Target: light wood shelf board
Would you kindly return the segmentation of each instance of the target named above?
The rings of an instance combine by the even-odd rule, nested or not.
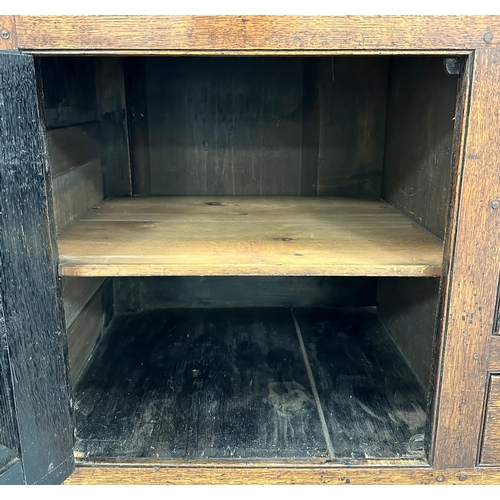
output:
[[[383,201],[320,197],[186,197],[119,198],[106,200],[73,225],[59,237],[60,274],[68,276],[248,275],[259,276],[271,275],[390,276],[440,276],[444,246],[439,239]]]

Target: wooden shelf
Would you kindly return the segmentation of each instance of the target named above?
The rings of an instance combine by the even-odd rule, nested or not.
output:
[[[385,202],[344,198],[306,197],[233,197],[160,197],[107,199],[59,236],[60,274],[67,276],[251,275],[410,276],[440,276],[444,249],[442,242]]]

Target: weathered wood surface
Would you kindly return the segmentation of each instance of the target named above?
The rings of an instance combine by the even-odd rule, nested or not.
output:
[[[424,391],[428,391],[430,380],[434,349],[439,293],[439,279],[434,278],[420,279],[387,278],[378,280],[378,288],[377,303],[380,317],[406,360],[415,373]]]
[[[60,274],[70,276],[198,275],[326,275],[349,276],[437,276],[441,274],[442,256],[442,242],[384,202],[343,198],[311,197],[152,197],[110,199],[89,212],[59,237]]]
[[[411,438],[421,433],[425,424],[424,398],[414,376],[406,366],[372,310],[336,310],[298,309],[298,316],[326,420],[335,456],[329,456],[290,310],[272,308],[248,309],[172,309],[117,317],[101,342],[75,389],[77,431],[76,456],[85,461],[152,459],[158,461],[169,459],[205,460],[212,459],[286,459],[351,462],[381,459],[405,459],[416,462],[424,460],[422,448]]]
[[[15,25],[15,16],[0,15],[0,33],[6,30],[8,33],[8,37],[4,36],[0,36],[0,50],[15,50],[17,47],[17,35]]]
[[[54,214],[57,232],[61,233],[75,222],[80,219],[94,206],[103,200],[103,185],[102,166],[100,158],[83,165],[72,169],[56,176],[52,179],[52,183],[54,198]]]
[[[102,161],[103,184],[104,196],[129,196],[132,192],[126,107],[123,58],[107,58],[99,58],[95,61],[96,69],[96,86],[98,115],[101,123],[102,145],[103,152]]]
[[[334,449],[336,459],[346,462],[367,459],[411,458],[424,460],[423,437],[426,420],[426,400],[414,375],[404,361],[377,316],[375,309],[296,309],[295,313],[300,326]]]
[[[8,468],[13,460],[19,456],[19,439],[14,407],[12,384],[8,353],[8,350],[2,297],[0,293],[0,473]],[[2,479],[0,474],[0,484],[2,484]]]
[[[21,459],[17,459],[9,464],[9,468],[4,471],[0,473],[0,485],[18,485],[25,484],[25,481],[23,471]]]
[[[57,278],[57,255],[54,226],[49,216],[52,212],[50,182],[45,163],[45,147],[41,137],[33,57],[14,53],[0,53],[0,178],[0,198],[2,202],[0,222],[0,294],[3,300],[3,310],[11,371],[16,414],[25,479],[29,483],[59,483],[74,469],[72,427],[68,381],[67,348],[64,332],[64,316],[60,284]]]
[[[105,278],[84,278],[62,277],[62,281],[64,302],[66,328],[70,327],[87,304],[104,282]]]
[[[477,462],[483,416],[482,411],[486,391],[490,344],[494,325],[500,263],[499,255],[500,211],[497,207],[500,199],[500,148],[500,115],[497,111],[500,107],[500,96],[497,91],[500,85],[500,50],[477,50],[474,55],[474,69],[471,81],[470,105],[468,111],[467,137],[463,154],[463,170],[460,189],[460,204],[449,237],[454,244],[450,253],[451,269],[447,275],[445,293],[448,298],[445,316],[442,354],[439,360],[441,373],[436,397],[434,463],[435,467],[474,467]]]
[[[500,371],[500,335],[494,335],[491,339],[489,356],[489,360],[488,371]]]
[[[146,60],[149,137],[151,164],[151,190],[153,195],[299,195],[301,188],[301,145],[302,123],[303,58],[150,58]]]
[[[384,149],[385,115],[388,69],[388,58],[333,58],[191,58],[132,59],[126,65],[134,193],[144,195],[313,195],[380,197]]]
[[[103,303],[102,290],[101,288],[88,303],[83,311],[68,329],[67,334],[68,342],[69,365],[71,381],[73,385],[80,375],[100,338],[105,326],[105,312],[103,308]]]
[[[95,62],[92,58],[62,57],[54,58],[40,58],[37,63],[40,71],[43,90],[43,113],[46,125],[48,129],[72,126],[97,120],[97,114]]]
[[[134,51],[166,49],[172,51],[209,51],[217,53],[236,51],[351,50],[443,50],[497,47],[500,42],[500,21],[497,16],[284,16],[16,16],[19,48],[31,50],[88,50],[103,51],[124,50]],[[493,34],[493,38],[485,37],[487,33]]]
[[[118,316],[112,324],[75,389],[75,413],[77,425],[75,452],[77,458],[92,461],[111,458],[117,460],[182,458],[191,460],[202,459],[259,459],[292,458],[317,461],[325,456],[326,446],[290,313],[287,309],[192,310],[184,309]]]
[[[318,184],[317,191],[318,195],[363,197],[379,199],[381,195],[382,175],[384,164],[384,148],[386,125],[386,113],[389,70],[389,59],[384,57],[372,58],[349,57],[322,58],[319,65]]]
[[[46,134],[47,138],[49,159],[50,163],[50,170],[52,177],[65,173],[74,168],[79,167],[102,157],[101,133],[99,122],[86,123],[86,124],[48,130]]]
[[[487,404],[486,409],[486,414],[483,438],[479,461],[481,465],[496,465],[500,464],[500,375],[491,375],[490,380]]]
[[[373,466],[362,468],[345,467],[341,468],[331,466],[298,468],[289,465],[270,467],[254,464],[247,466],[162,467],[129,467],[99,467],[77,466],[75,471],[64,484],[115,484],[126,485],[130,484],[159,485],[173,484],[186,485],[198,484],[203,485],[218,484],[253,485],[274,484],[278,485],[299,484],[320,485],[391,485],[395,484],[408,485],[443,485],[460,484],[496,485],[500,484],[500,469],[495,468],[471,469],[432,469],[428,467],[420,468],[410,467],[406,468],[380,467]]]
[[[124,58],[124,77],[126,93],[126,102],[129,137],[131,176],[133,193],[147,196],[151,195],[152,190],[151,183],[151,169],[150,146],[148,115],[148,109],[146,67],[146,58]]]
[[[457,97],[457,76],[445,74],[442,57],[398,57],[392,59],[387,116],[387,132],[383,178],[383,198],[437,236],[443,240],[450,205],[452,168],[451,161]]]
[[[303,58],[303,85],[302,108],[302,131],[301,154],[301,185],[300,194],[306,196],[317,196],[318,186],[319,141],[320,136],[319,132],[320,116],[319,90],[320,86],[319,75],[319,64],[322,58]]]
[[[121,312],[158,309],[191,307],[200,308],[283,307],[376,306],[377,279],[361,277],[282,277],[278,276],[266,277],[238,277],[228,276],[196,277],[163,277],[115,278],[115,307]],[[83,278],[64,278],[82,281]]]

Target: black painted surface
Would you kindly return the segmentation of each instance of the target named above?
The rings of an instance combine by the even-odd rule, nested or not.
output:
[[[0,473],[0,485],[17,485],[24,484],[24,479],[22,465],[21,460],[15,459],[13,462],[9,463],[9,467],[7,469]]]
[[[8,355],[6,331],[3,310],[3,302],[0,294],[0,472],[6,469],[8,465],[16,458],[19,457],[19,440],[17,426],[15,416],[10,369]]]
[[[390,458],[423,458],[422,439],[413,442],[413,438],[424,433],[426,400],[421,388],[412,372],[403,360],[396,347],[378,318],[375,309],[344,310],[340,309],[300,309],[295,312],[301,329],[335,452],[336,459]]]
[[[73,469],[71,425],[63,309],[60,284],[57,279],[54,226],[49,217],[51,211],[50,188],[44,163],[45,151],[40,131],[33,57],[14,53],[0,53],[0,232],[3,236],[0,240],[0,291],[2,296],[17,421],[19,431],[21,455],[27,483],[60,483]]]
[[[328,457],[325,441],[290,310],[282,308],[248,309],[174,309],[116,316],[75,389],[77,432],[76,454],[82,461],[151,459],[304,459],[325,461]],[[404,363],[373,309],[296,309],[301,326],[337,460],[344,462],[352,459],[379,458],[423,458],[423,452],[408,450],[411,437],[422,432],[425,423],[424,402],[413,373]]]
[[[76,450],[79,456],[90,459],[100,457],[124,459],[141,458],[180,458],[184,459],[233,458],[290,458],[313,459],[324,454],[326,447],[289,309],[244,309],[228,311],[223,309],[185,309],[119,316],[98,347],[98,351],[75,389],[77,432]]]

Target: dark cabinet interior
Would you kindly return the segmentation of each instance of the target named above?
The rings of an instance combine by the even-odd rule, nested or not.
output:
[[[75,457],[82,462],[139,462],[233,460],[362,463],[397,459],[409,465],[426,463],[429,421],[441,296],[440,280],[455,171],[451,168],[458,76],[446,72],[443,57],[355,57],[41,57],[37,59],[40,107],[45,128],[63,292],[75,421]]]

